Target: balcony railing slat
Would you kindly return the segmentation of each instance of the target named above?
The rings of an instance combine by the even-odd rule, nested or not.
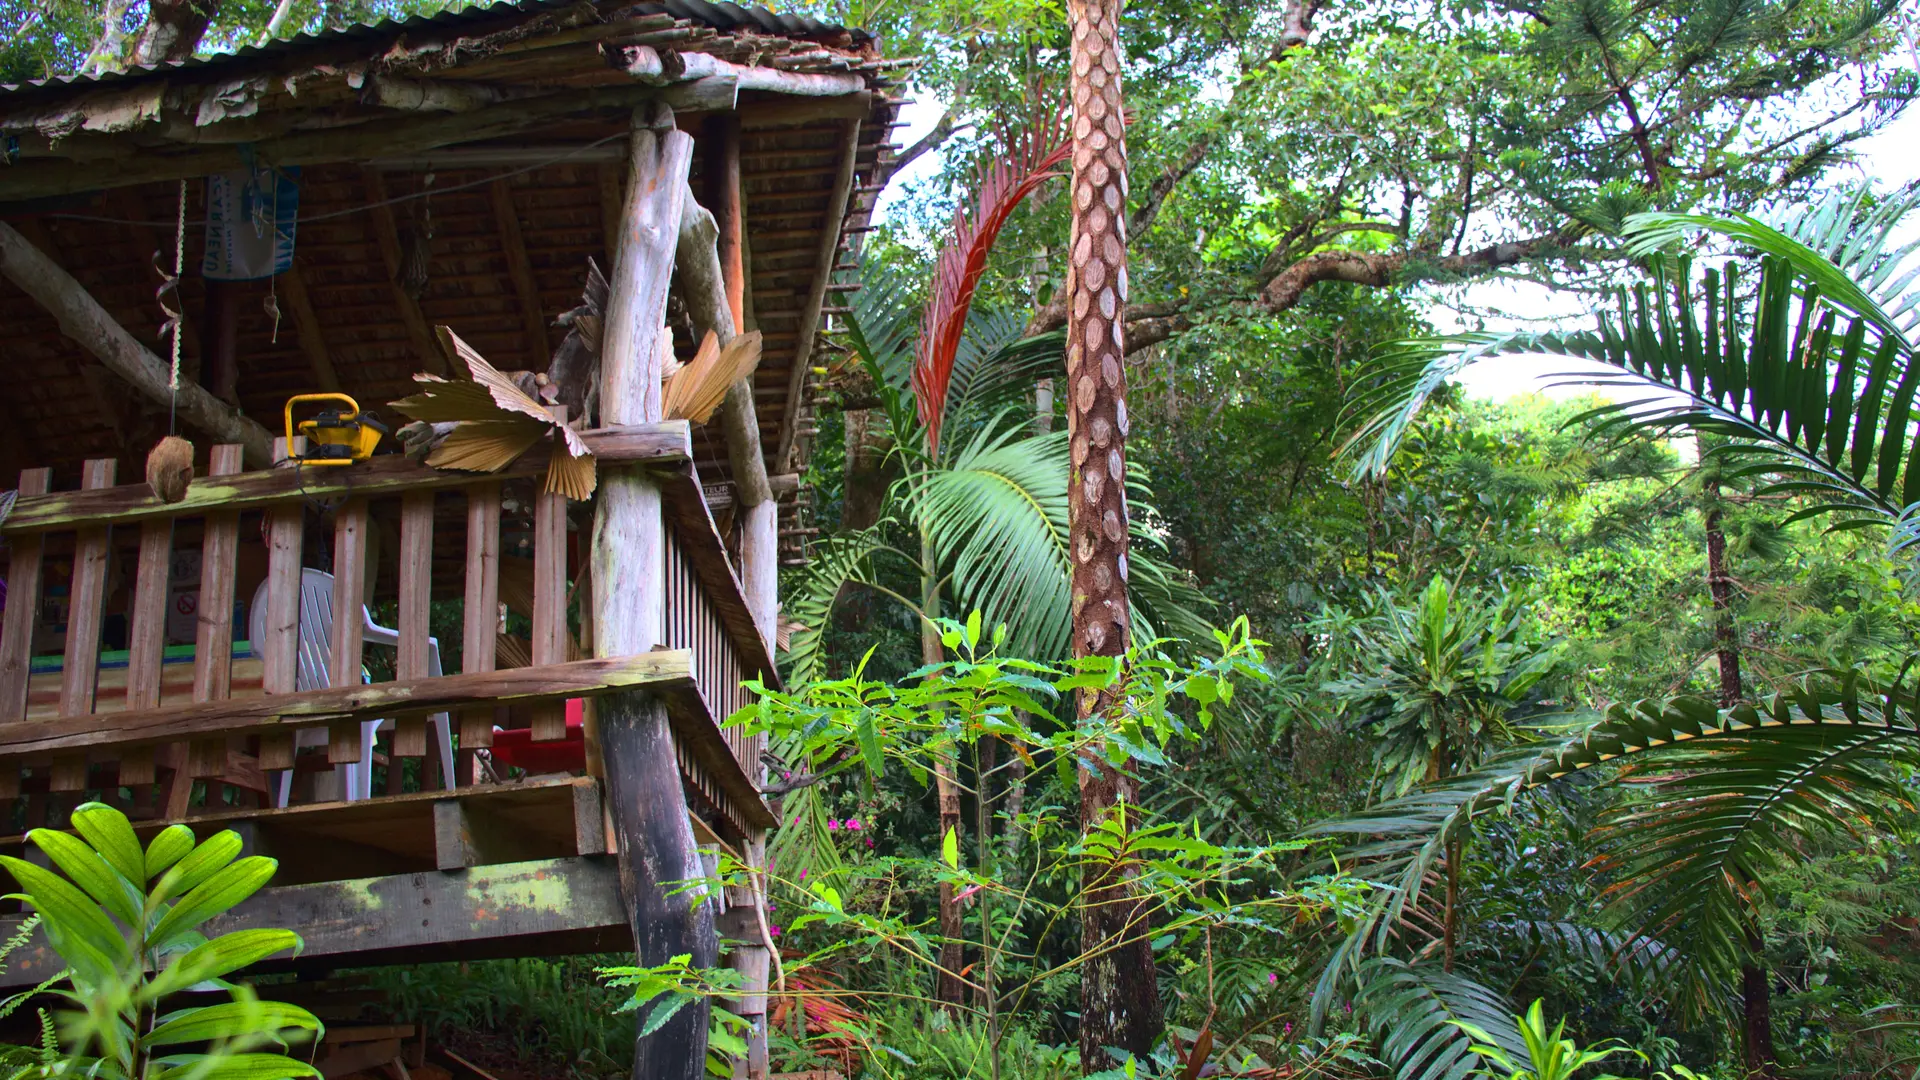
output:
[[[531,659],[535,667],[567,661],[567,516],[565,496],[545,490],[544,484],[535,496],[534,547],[534,593],[532,623]],[[535,742],[561,740],[567,736],[564,704],[535,709],[530,721],[531,737]],[[565,407],[552,409],[556,419],[564,422]]]
[[[498,620],[500,555],[501,483],[493,482],[468,486],[467,539],[465,577],[462,670],[469,673],[495,670]],[[460,738],[463,751],[492,746],[494,712],[491,708],[467,710],[461,714]],[[468,773],[460,774],[460,783],[470,782]]]
[[[365,622],[362,613],[366,600],[369,511],[365,498],[352,498],[340,506],[335,515],[329,681],[334,688],[359,685],[362,681]],[[362,736],[358,720],[340,720],[330,726],[328,758],[335,766],[359,762],[362,756]]]
[[[13,540],[8,576],[9,599],[0,628],[0,719],[15,721],[24,720],[31,672],[32,640],[36,615],[40,604],[43,541],[37,536],[25,536]],[[48,492],[51,481],[51,469],[35,468],[22,471],[18,488],[21,499]],[[0,798],[17,795],[19,778],[15,770],[4,770],[5,775],[0,777]]]
[[[68,717],[93,713],[102,616],[104,612],[105,588],[110,553],[108,527],[92,526],[78,531],[70,586],[61,696],[61,714]],[[85,490],[99,490],[115,486],[117,466],[116,459],[92,459],[84,462],[82,483]]]
[[[395,672],[400,679],[423,678],[430,674],[428,661],[432,566],[434,495],[429,491],[414,491],[403,497],[401,508],[401,546],[399,563],[398,640]],[[412,717],[396,722],[392,753],[396,758],[418,758],[426,756],[429,741],[424,718]],[[422,770],[423,787],[435,780],[432,770]],[[390,786],[399,769],[397,763],[389,769]]]

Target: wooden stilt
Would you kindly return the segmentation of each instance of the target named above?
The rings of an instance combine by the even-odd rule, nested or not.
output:
[[[718,948],[712,908],[703,896],[676,892],[671,882],[702,876],[665,709],[659,699],[643,693],[618,693],[599,702],[598,718],[618,852],[619,877],[640,965],[659,964],[678,954],[690,954],[695,967],[714,964]],[[661,396],[658,348],[693,142],[675,127],[670,109],[636,111],[618,245],[604,325],[600,402],[602,425],[643,422],[660,417]],[[592,550],[595,654],[602,657],[646,653],[662,640],[664,563],[660,489],[637,469],[609,468],[602,474]],[[696,1080],[704,1074],[708,1010],[703,1001],[683,1009],[657,1032],[636,1041],[635,1080]]]

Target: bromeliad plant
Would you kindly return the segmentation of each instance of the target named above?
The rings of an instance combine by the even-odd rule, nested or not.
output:
[[[1135,877],[1139,934],[1227,952],[1231,940],[1259,947],[1307,912],[1351,913],[1359,904],[1347,879],[1333,876],[1282,889],[1280,861],[1304,843],[1234,846],[1208,843],[1189,822],[1144,822],[1138,810],[1081,824],[1070,805],[1013,810],[1007,797],[1021,771],[1059,770],[1063,787],[1073,791],[1076,763],[1096,754],[1117,768],[1167,764],[1171,747],[1200,736],[1240,684],[1266,677],[1258,646],[1243,619],[1215,637],[1218,654],[1190,664],[1171,659],[1160,642],[1143,642],[1130,655],[1048,664],[1003,655],[1005,627],[986,634],[977,612],[964,623],[943,619],[934,623],[949,659],[924,667],[896,686],[854,674],[788,691],[754,685],[759,700],[730,721],[795,748],[795,762],[817,777],[877,781],[894,771],[925,787],[942,771],[953,777],[975,810],[969,844],[952,828],[930,838],[919,854],[861,855],[831,873],[800,874],[781,864],[769,871],[783,906],[801,910],[784,921],[783,944],[806,952],[785,962],[787,973],[836,962],[850,995],[872,994],[868,1017],[922,1015],[891,1000],[904,995],[924,1001],[929,972],[960,982],[965,994],[945,1003],[947,1023],[979,1026],[990,1051],[970,1075],[998,1076],[1003,1042],[1023,1035],[1008,1018],[1073,980],[1088,958],[1066,945],[1089,866],[1124,865]],[[900,1057],[882,1020],[845,1033],[865,1046],[872,1075],[893,1076]],[[922,897],[941,884],[967,906],[961,938],[946,937]],[[1077,721],[1071,696],[1080,691],[1110,691],[1126,707]],[[1210,1033],[1184,1051],[1195,1076],[1213,1040]],[[1226,1060],[1236,1048],[1220,1045],[1211,1059]]]
[[[1549,1031],[1544,1015],[1543,1003],[1537,999],[1523,1016],[1515,1017],[1513,1025],[1527,1053],[1518,1058],[1500,1043],[1512,1040],[1497,1040],[1486,1030],[1469,1022],[1453,1021],[1454,1025],[1475,1040],[1471,1050],[1490,1066],[1474,1074],[1501,1080],[1572,1080],[1584,1070],[1625,1052],[1645,1059],[1645,1055],[1615,1040],[1582,1048],[1565,1036],[1566,1021],[1562,1019]],[[1623,1080],[1611,1074],[1588,1077],[1592,1080]]]
[[[284,929],[242,929],[208,940],[200,927],[256,893],[278,868],[274,859],[240,856],[242,839],[229,829],[197,844],[191,829],[178,823],[163,830],[143,849],[125,815],[102,803],[86,803],[72,813],[73,834],[38,828],[27,835],[61,873],[4,855],[0,861],[25,891],[10,895],[31,905],[51,946],[66,964],[67,986],[50,989],[77,1008],[62,1018],[60,1037],[66,1051],[32,1067],[35,1075],[83,1076],[93,1080],[280,1080],[321,1074],[311,1064],[264,1048],[320,1036],[321,1021],[297,1006],[257,1000],[248,987],[231,984],[224,978],[249,965],[301,947],[299,935]],[[167,1009],[168,998],[188,990],[226,989],[231,1000],[212,1005]]]

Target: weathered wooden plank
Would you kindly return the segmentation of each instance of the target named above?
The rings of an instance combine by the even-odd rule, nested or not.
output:
[[[31,671],[32,636],[35,618],[39,608],[43,568],[41,539],[35,536],[13,539],[7,579],[9,601],[0,624],[0,717],[10,721],[24,719]],[[44,494],[50,488],[51,470],[46,468],[23,470],[19,482],[19,499],[27,499]]]
[[[630,939],[619,895],[617,872],[611,860],[574,857],[468,868],[444,873],[419,873],[310,884],[268,887],[204,927],[209,937],[252,928],[298,927],[303,938],[302,958],[353,956],[357,962],[378,963],[382,955],[422,960],[441,955],[428,950],[457,948],[461,955],[539,955],[544,952],[605,951],[626,947]],[[24,947],[10,955],[0,986],[32,986],[64,967],[38,931]],[[0,918],[0,933],[13,934],[23,917]]]
[[[142,524],[129,622],[126,708],[132,711],[156,707],[160,702],[171,557],[172,522],[155,518]]]
[[[531,653],[535,667],[567,660],[567,540],[565,495],[542,490],[535,494],[534,547],[534,584]],[[535,709],[530,724],[532,740],[551,741],[566,738],[565,707]],[[566,413],[564,405],[552,408],[556,419],[564,423]]]
[[[485,865],[519,862],[535,858],[551,850],[541,837],[529,833],[510,818],[493,812],[485,801],[450,798],[433,803],[436,865],[442,871]]]
[[[333,688],[357,686],[362,681],[369,516],[367,500],[355,497],[342,504],[336,512],[333,558],[333,583],[329,681]],[[340,720],[331,725],[328,758],[336,766],[360,761],[362,754],[360,725],[356,720]]]
[[[494,482],[468,487],[467,550],[465,579],[462,666],[466,673],[490,672],[495,669],[498,621],[501,484]],[[493,708],[482,708],[461,713],[460,745],[464,751],[493,745]],[[463,773],[459,782],[468,783],[471,779]]]
[[[400,494],[410,489],[430,490],[468,486],[479,480],[541,476],[546,472],[546,448],[536,448],[494,477],[428,467],[398,455],[381,455],[349,467],[284,468],[253,471],[233,476],[195,478],[181,503],[164,503],[143,483],[90,492],[21,495],[0,533],[10,538],[33,532],[137,521],[154,517],[194,516],[217,508],[243,510],[348,496],[375,497]],[[690,428],[685,420],[588,431],[582,437],[601,465],[679,466],[692,459]]]
[[[0,725],[0,755],[29,755],[121,745],[139,745],[197,736],[262,734],[341,721],[431,713],[485,703],[527,704],[641,688],[673,699],[692,690],[691,656],[684,651],[665,650],[638,655],[575,661],[557,665],[330,688],[258,698],[165,707],[141,713],[115,713],[64,719],[29,725]]]
[[[395,671],[400,679],[425,678],[429,673],[429,621],[431,596],[434,496],[432,492],[410,492],[402,499],[399,580],[398,644]],[[424,718],[410,717],[396,723],[392,754],[403,758],[424,756],[428,744]]]
[[[265,613],[262,640],[251,644],[262,660],[262,689],[268,695],[293,693],[297,682],[304,503],[269,508],[265,522],[269,561],[264,599]],[[264,767],[282,769],[294,767],[296,754],[292,731],[263,733],[261,740],[261,759]],[[283,438],[275,440],[275,459],[284,459],[289,451]],[[304,447],[304,438],[295,436],[293,453]]]
[[[237,511],[222,509],[207,513],[203,532],[201,575],[195,639],[195,701],[223,700],[231,694],[231,655],[239,524]],[[209,475],[218,478],[236,475],[242,470],[242,448],[235,444],[224,444],[211,448]]]
[[[63,668],[61,712],[68,717],[93,712],[106,583],[110,555],[108,527],[94,526],[79,531],[74,555]],[[82,483],[84,490],[100,490],[115,485],[116,459],[90,459],[84,464]]]

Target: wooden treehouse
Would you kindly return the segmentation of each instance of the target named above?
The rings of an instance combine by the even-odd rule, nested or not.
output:
[[[645,868],[698,865],[702,847],[756,859],[774,822],[760,795],[762,747],[720,724],[773,669],[781,519],[808,449],[807,381],[851,235],[861,231],[896,109],[875,42],[860,32],[730,4],[524,1],[319,34],[161,68],[0,88],[0,351],[15,382],[0,400],[0,475],[20,478],[1,531],[6,602],[0,624],[0,827],[2,851],[91,798],[121,806],[144,828],[238,829],[249,848],[281,860],[275,883],[224,922],[298,929],[306,968],[631,948],[666,919],[702,932]],[[288,438],[283,413],[296,394],[345,393],[390,430],[407,421],[391,404],[421,390],[416,373],[467,383],[460,342],[533,394],[556,426],[497,472],[456,469],[383,436],[370,458],[314,464],[321,439]],[[710,333],[719,344],[757,330],[760,361],[703,423],[667,416],[662,399]],[[737,889],[706,904],[753,989],[767,965],[758,897]],[[148,453],[171,426],[196,446],[193,481],[171,502],[147,482]],[[598,486],[574,501],[544,478],[569,444],[591,455]],[[37,983],[59,962],[39,943],[14,957],[3,983]],[[590,258],[605,272],[605,295],[586,299]],[[749,992],[736,1007],[758,1017],[765,1000]]]

